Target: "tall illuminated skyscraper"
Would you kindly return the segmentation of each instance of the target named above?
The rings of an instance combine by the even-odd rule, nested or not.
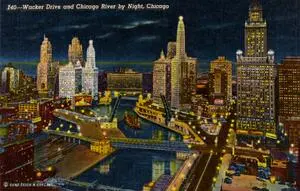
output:
[[[272,138],[276,138],[275,131],[276,127],[275,118],[275,84],[276,72],[274,56],[274,51],[270,50],[266,52],[267,47],[266,44],[267,40],[266,29],[267,25],[262,16],[262,6],[255,0],[251,4],[249,11],[249,17],[245,24],[245,46],[246,54],[244,57],[242,51],[238,50],[236,54],[237,60],[237,133],[258,136],[266,136]]]
[[[77,37],[73,37],[73,38],[70,45],[69,44],[68,55],[69,62],[71,62],[75,65],[79,60],[82,65],[83,63],[83,51],[82,46],[78,38]]]
[[[40,95],[43,96],[48,96],[52,94],[53,94],[55,83],[55,79],[58,69],[58,64],[57,62],[53,62],[52,57],[52,47],[51,43],[48,38],[44,35],[44,39],[41,45],[40,52],[40,61],[37,67],[37,89]]]
[[[250,57],[263,57],[266,55],[267,51],[267,23],[265,19],[264,21],[263,15],[263,11],[262,7],[258,1],[259,0],[253,0],[251,5],[249,9],[249,14],[248,19],[245,23],[245,56]]]
[[[197,59],[195,58],[188,57],[185,50],[185,28],[182,15],[181,17],[180,15],[178,23],[176,42],[176,53],[175,57],[171,60],[171,107],[181,109],[189,109],[191,105],[191,98],[193,93],[195,93],[197,72],[196,69]]]
[[[72,98],[75,94],[75,69],[71,61],[68,64],[60,67],[59,72],[59,97],[62,98]]]
[[[93,46],[93,40],[90,40],[89,42],[89,46],[87,50],[87,57],[85,66],[82,71],[83,71],[82,76],[83,83],[82,84],[82,88],[85,93],[92,95],[92,96],[94,100],[98,100],[98,68],[96,67],[95,50]]]

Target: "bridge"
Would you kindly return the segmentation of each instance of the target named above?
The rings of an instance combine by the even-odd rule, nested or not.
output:
[[[125,149],[125,148],[138,149],[155,150],[164,151],[185,152],[190,152],[189,148],[188,147],[185,143],[177,141],[167,141],[161,140],[145,139],[123,138],[110,138],[111,143],[113,147]],[[60,136],[64,137],[64,140],[70,142],[81,144],[83,142],[89,143],[92,144],[98,142],[98,140],[82,136],[80,133],[60,131],[54,130],[44,130],[46,133],[58,136]]]
[[[119,105],[120,105],[121,97],[122,96],[118,96],[113,108],[109,121],[110,122],[112,122],[117,109],[118,109]]]
[[[161,98],[164,106],[165,112],[165,125],[169,125],[168,124],[170,121],[172,116],[171,115],[171,111],[165,96],[161,94]]]
[[[190,151],[187,145],[182,142],[176,141],[165,141],[161,140],[145,139],[122,138],[121,138],[111,138],[112,147],[121,148],[141,149],[152,150],[167,151],[182,152],[190,152]]]

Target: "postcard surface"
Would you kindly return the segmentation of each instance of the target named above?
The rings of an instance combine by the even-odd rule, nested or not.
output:
[[[299,0],[139,0],[75,0],[71,1],[49,0],[1,0],[0,24],[0,191],[71,191],[100,190],[157,191],[263,191],[300,190],[300,4]]]

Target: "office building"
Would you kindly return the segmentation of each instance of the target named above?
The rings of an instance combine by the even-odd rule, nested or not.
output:
[[[279,80],[278,78],[279,84],[279,121],[283,124],[286,131],[289,139],[289,143],[295,145],[295,147],[300,147],[298,140],[300,136],[300,57],[286,57],[279,66],[278,72]]]
[[[139,73],[130,69],[121,69],[120,71],[112,73],[107,73],[107,90],[111,91],[115,91],[128,94],[141,94],[142,92],[142,83],[143,77],[142,73]]]
[[[80,64],[83,64],[84,63],[83,56],[83,49],[81,44],[78,38],[77,37],[73,37],[73,38],[70,45],[69,44],[68,52],[68,56],[69,62],[71,62],[75,65],[79,60]]]
[[[253,1],[249,9],[249,17],[245,24],[245,56],[241,50],[238,50],[236,54],[237,64],[237,120],[236,124],[237,130],[237,134],[241,134],[262,137],[276,138],[275,131],[276,127],[275,104],[275,86],[276,72],[274,56],[274,51],[270,50],[267,53],[266,49],[267,35],[266,36],[267,26],[266,22],[263,18],[262,7],[257,1]]]
[[[52,96],[54,93],[55,85],[55,81],[58,69],[58,62],[53,62],[52,57],[52,47],[51,43],[48,38],[44,35],[44,39],[41,45],[40,52],[40,62],[38,63],[37,70],[37,88],[39,95],[43,97],[46,96]]]
[[[211,104],[218,104],[225,105],[229,104],[232,97],[232,66],[231,61],[225,59],[225,57],[217,57],[219,58],[215,60],[210,63],[209,84],[209,99]]]
[[[72,98],[75,94],[75,69],[72,63],[70,61],[67,65],[61,66],[60,65],[59,74],[59,97],[62,98]]]
[[[167,101],[170,105],[171,99],[171,59],[165,57],[163,50],[162,49],[160,57],[158,60],[154,61],[153,70],[153,101],[157,103],[162,103],[161,99],[161,95],[165,96]]]
[[[94,100],[98,100],[98,69],[96,66],[95,50],[93,46],[93,40],[89,40],[89,45],[87,51],[87,57],[85,66],[82,70],[82,91],[87,94],[92,95],[93,99]]]
[[[176,53],[174,57],[171,62],[171,107],[179,109],[184,109],[182,110],[190,109],[192,101],[192,96],[196,91],[196,81],[197,71],[196,69],[197,59],[195,58],[188,57],[185,50],[185,28],[182,15],[181,17],[180,15],[178,23],[176,42]]]
[[[4,67],[1,73],[1,92],[6,93],[17,93],[18,88],[19,90],[20,82],[20,71],[14,67],[10,64],[8,64],[8,65]]]

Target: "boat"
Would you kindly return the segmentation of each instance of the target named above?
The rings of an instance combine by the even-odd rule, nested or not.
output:
[[[130,127],[134,129],[138,129],[142,128],[140,126],[140,122],[138,116],[130,114],[126,111],[125,110],[124,119],[125,123]]]

